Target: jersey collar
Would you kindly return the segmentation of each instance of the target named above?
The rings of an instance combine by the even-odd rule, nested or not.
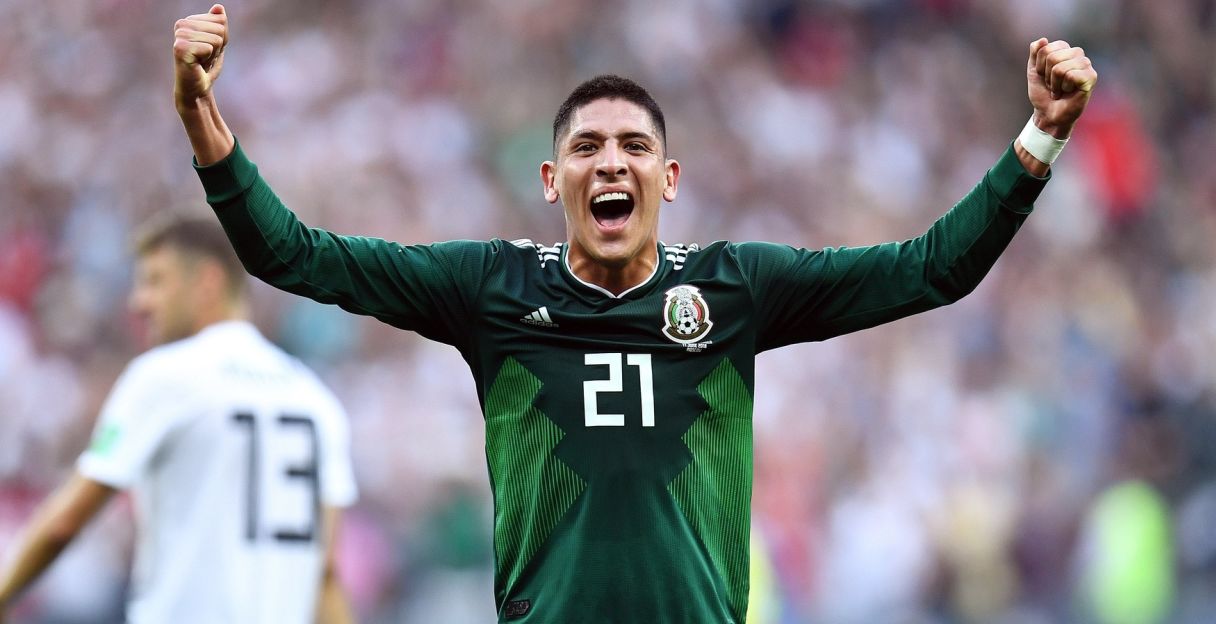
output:
[[[641,282],[623,291],[618,295],[611,292],[597,285],[584,281],[575,274],[570,267],[568,259],[568,253],[569,243],[560,243],[561,253],[561,264],[566,274],[575,281],[583,286],[613,299],[621,299],[630,293],[635,291],[654,282],[656,277],[659,273],[661,267],[666,261],[661,240],[655,247],[657,259],[651,274]]]
[[[260,333],[254,325],[250,321],[243,319],[229,319],[210,324],[195,334],[196,336],[209,335],[218,335],[238,333],[251,333],[260,335]]]

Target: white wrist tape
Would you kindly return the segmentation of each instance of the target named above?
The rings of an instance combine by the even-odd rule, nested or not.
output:
[[[1042,130],[1035,125],[1032,117],[1027,123],[1017,139],[1024,149],[1036,159],[1046,164],[1050,165],[1057,159],[1069,139],[1058,139]]]

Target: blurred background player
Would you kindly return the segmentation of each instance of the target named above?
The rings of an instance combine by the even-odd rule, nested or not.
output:
[[[348,610],[334,571],[333,547],[340,507],[352,504],[356,495],[348,450],[349,430],[342,407],[310,370],[265,339],[247,319],[246,278],[221,229],[212,219],[164,215],[148,222],[136,238],[137,268],[129,305],[144,321],[153,348],[132,361],[116,383],[101,412],[91,444],[78,461],[76,472],[42,505],[10,552],[0,578],[0,615],[44,571],[119,490],[130,490],[136,506],[138,544],[126,620],[133,623],[290,623],[350,621]]]

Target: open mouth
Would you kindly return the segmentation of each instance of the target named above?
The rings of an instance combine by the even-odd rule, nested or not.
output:
[[[599,225],[606,228],[613,228],[625,225],[634,207],[634,199],[626,192],[610,192],[598,195],[592,199],[590,208],[592,216]]]

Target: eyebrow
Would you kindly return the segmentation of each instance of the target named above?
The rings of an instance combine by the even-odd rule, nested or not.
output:
[[[566,144],[579,139],[587,139],[591,140],[602,141],[607,138],[607,135],[594,130],[587,129],[572,133]],[[648,133],[640,131],[626,131],[614,136],[619,140],[623,141],[640,139],[652,142],[657,140],[654,136]]]

